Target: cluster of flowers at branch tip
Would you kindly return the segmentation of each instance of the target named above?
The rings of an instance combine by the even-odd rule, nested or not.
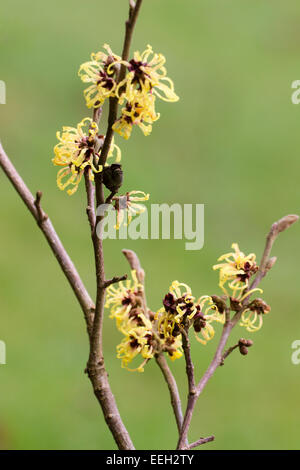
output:
[[[135,52],[131,60],[125,61],[113,53],[110,47],[105,43],[104,48],[106,52],[91,53],[91,60],[81,65],[79,75],[84,83],[91,83],[84,92],[86,103],[89,108],[101,107],[107,98],[115,98],[122,107],[121,115],[112,128],[127,140],[130,136],[134,125],[138,126],[147,137],[151,132],[153,122],[157,121],[160,116],[155,109],[156,96],[166,101],[173,102],[177,101],[179,97],[175,94],[173,82],[167,76],[167,72],[164,66],[166,59],[162,54],[154,53],[149,44],[143,53]],[[119,80],[122,66],[125,71],[124,79]]]
[[[174,91],[173,82],[168,78],[165,66],[165,57],[161,54],[154,53],[149,45],[143,53],[135,52],[133,58],[129,61],[125,61],[113,53],[108,45],[104,45],[105,52],[92,53],[90,61],[80,65],[79,75],[83,82],[90,84],[84,92],[87,107],[95,109],[101,107],[108,98],[116,99],[122,107],[120,118],[113,124],[113,130],[128,140],[135,124],[143,131],[144,135],[149,135],[152,129],[152,123],[160,117],[155,110],[155,102],[157,97],[170,102],[176,102],[178,98]],[[53,164],[60,167],[57,176],[57,184],[60,190],[66,189],[69,195],[75,194],[85,171],[92,182],[99,173],[104,184],[114,195],[111,200],[117,214],[116,226],[118,230],[122,224],[127,225],[133,217],[145,211],[145,207],[140,202],[149,200],[149,195],[142,191],[129,191],[124,195],[116,196],[123,182],[123,175],[120,163],[121,159],[121,149],[112,140],[104,166],[100,164],[101,160],[101,154],[105,140],[105,136],[99,133],[98,124],[86,116],[76,127],[63,126],[62,132],[57,132],[57,138],[59,142],[54,148]],[[120,79],[121,67],[125,69],[124,78]]]
[[[223,262],[212,267],[215,270],[219,270],[219,285],[225,294],[224,298],[230,300],[230,310],[237,312],[242,312],[240,325],[246,328],[250,332],[258,331],[262,327],[263,321],[263,315],[270,312],[270,306],[265,303],[262,299],[257,298],[250,302],[249,299],[252,294],[256,292],[263,293],[262,289],[258,288],[251,289],[249,282],[252,276],[256,274],[259,268],[256,263],[256,255],[252,253],[246,256],[239,248],[238,243],[233,243],[232,247],[234,251],[223,255],[217,260]]]
[[[246,256],[239,249],[238,244],[233,244],[234,252],[223,255],[219,259],[222,263],[212,267],[220,270],[220,280],[219,285],[224,292],[223,296],[211,295],[203,295],[197,301],[192,294],[191,288],[186,284],[174,280],[162,302],[163,306],[155,313],[145,308],[143,297],[143,285],[138,282],[135,271],[131,271],[133,281],[120,282],[118,287],[110,286],[107,291],[106,307],[110,309],[110,317],[115,319],[117,327],[125,337],[117,348],[117,355],[122,361],[122,367],[142,372],[146,363],[156,354],[166,352],[172,361],[183,356],[182,341],[182,335],[187,335],[190,328],[194,329],[194,334],[197,341],[204,345],[215,336],[215,325],[219,323],[224,324],[226,320],[226,314],[242,312],[240,324],[248,331],[253,332],[261,328],[263,315],[270,311],[270,307],[259,297],[249,302],[249,297],[256,292],[262,292],[261,288],[249,289],[249,280],[258,270],[254,254]],[[142,356],[142,362],[137,368],[131,369],[127,366],[138,356]],[[246,343],[241,343],[240,351],[243,355],[247,354],[246,348],[252,344],[250,340]],[[231,291],[231,296],[227,289]]]

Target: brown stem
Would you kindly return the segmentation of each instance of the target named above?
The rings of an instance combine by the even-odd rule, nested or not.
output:
[[[183,421],[183,417],[180,397],[176,381],[167,363],[165,356],[161,353],[156,356],[156,361],[162,372],[167,384],[170,393],[170,397],[172,406],[174,413],[177,425],[178,431],[180,433]]]
[[[182,345],[184,353],[186,365],[186,371],[188,379],[189,392],[189,396],[195,395],[196,391],[194,372],[194,365],[191,356],[190,343],[188,333],[188,328],[187,328],[183,330],[182,331]]]
[[[220,364],[222,358],[222,354],[231,331],[234,325],[234,324],[230,322],[224,325],[221,337],[215,354],[208,368],[198,384],[194,395],[189,396],[184,422],[182,428],[181,435],[178,442],[177,449],[185,449],[185,441],[187,438],[188,431],[191,421],[193,414],[194,408],[198,398],[208,381],[212,376],[217,368]]]
[[[50,220],[41,208],[41,193],[38,192],[37,199],[35,199],[11,162],[0,143],[0,165],[25,204],[38,224],[46,239],[59,264],[70,284],[80,304],[84,314],[88,329],[90,330],[93,318],[93,314],[95,306],[84,285],[74,265],[61,242]]]
[[[111,144],[114,132],[112,128],[113,125],[117,119],[118,103],[118,98],[110,98],[109,103],[109,108],[108,125],[104,142],[101,152],[99,163],[100,165],[104,166],[106,162],[108,154]],[[126,29],[124,43],[123,45],[122,58],[123,61],[127,61],[129,57],[130,48],[134,29],[143,0],[137,0],[134,5],[134,7],[132,3],[129,11],[129,17],[125,25]],[[125,77],[126,69],[126,65],[122,64],[117,82],[119,83]]]
[[[201,438],[188,446],[188,448],[189,450],[204,444],[210,442],[214,441],[215,437],[214,435],[204,438]]]
[[[89,177],[90,173],[90,169],[86,167],[84,174],[85,180],[85,184],[87,196],[87,206],[86,210],[92,234],[94,233],[96,223],[95,204],[95,189],[93,184]]]
[[[121,276],[116,276],[109,280],[105,281],[105,288],[106,288],[111,285],[115,283],[119,283],[118,282],[126,280],[128,277],[126,273],[125,275]]]
[[[143,286],[142,297],[141,295],[142,302],[142,306],[145,316],[148,317],[148,310],[146,297],[145,288],[145,273],[141,266],[139,259],[135,252],[131,250],[123,249],[122,252],[126,258],[132,270],[135,270],[137,278],[137,279]]]
[[[125,24],[126,31],[122,54],[122,60],[127,61],[129,57],[130,48],[134,29],[139,13],[143,0],[137,0],[134,5],[135,6],[131,5],[129,13],[129,18]],[[126,67],[123,63],[122,65],[120,73],[119,81],[122,81],[125,75],[126,71]]]
[[[222,356],[220,363],[220,366],[223,366],[225,362],[225,360],[235,349],[239,347],[239,343],[238,343],[233,346],[227,349]]]
[[[290,227],[291,225],[299,220],[299,215],[287,215],[272,225],[266,239],[266,243],[258,271],[255,278],[250,287],[250,290],[256,287],[267,273],[270,268],[268,266],[269,258],[271,251],[273,245],[278,235],[283,231]]]

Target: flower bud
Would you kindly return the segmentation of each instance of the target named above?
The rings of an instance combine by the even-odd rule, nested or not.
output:
[[[248,350],[246,346],[241,346],[239,349],[239,350],[242,355],[246,355],[248,354]]]
[[[202,313],[201,311],[194,316],[194,320],[193,325],[195,332],[199,333],[203,327],[204,328],[206,326],[206,322]]]
[[[211,297],[219,312],[220,313],[224,313],[224,310],[225,312],[227,306],[225,300],[221,297],[215,295],[211,296]]]
[[[252,340],[248,340],[244,338],[241,338],[239,341],[239,347],[245,346],[247,347],[251,347],[253,345],[253,341]]]
[[[240,301],[232,297],[230,297],[230,307],[232,311],[238,312],[240,310],[241,306]]]
[[[260,298],[256,298],[258,299],[254,299],[249,305],[248,308],[252,311],[256,311],[257,313],[266,314],[270,312],[271,308],[269,305]]]
[[[113,164],[109,166],[104,168],[103,173],[103,182],[107,189],[108,189],[112,192],[116,193],[122,185],[123,181],[123,175],[122,166],[119,164]]]

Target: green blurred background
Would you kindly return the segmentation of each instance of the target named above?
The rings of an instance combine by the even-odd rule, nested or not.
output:
[[[157,309],[172,280],[178,279],[190,284],[195,295],[218,293],[217,275],[211,268],[220,254],[229,251],[232,241],[237,241],[245,252],[255,251],[260,256],[269,224],[288,213],[299,213],[299,145],[300,107],[291,104],[291,82],[300,78],[299,0],[282,1],[192,0],[145,0],[136,30],[133,47],[142,51],[148,43],[166,55],[168,71],[181,98],[177,104],[158,103],[161,118],[147,139],[137,128],[128,143],[117,137],[117,143],[122,147],[126,190],[141,189],[151,193],[152,203],[205,203],[205,247],[200,251],[184,251],[184,241],[106,241],[105,248],[107,277],[129,271],[120,249],[124,247],[136,250],[147,272],[147,295],[152,309]],[[114,449],[115,445],[105,425],[84,370],[88,353],[87,337],[81,312],[48,246],[6,178],[0,173],[0,243],[0,338],[7,344],[7,365],[0,366],[0,447],[12,449]],[[78,66],[107,41],[117,53],[121,50],[127,6],[127,0],[81,2],[68,0],[47,2],[12,0],[1,4],[0,17],[1,60],[0,77],[7,84],[7,105],[0,105],[1,139],[8,154],[32,191],[44,190],[44,205],[90,291],[94,296],[94,269],[82,187],[72,198],[56,189],[56,170],[51,163],[56,131],[63,125],[74,125],[87,114],[82,94],[84,86],[77,77]],[[252,335],[238,327],[230,343],[243,335],[256,341],[247,358],[234,353],[209,383],[197,406],[190,433],[191,440],[214,433],[217,439],[205,449],[299,449],[300,412],[299,407],[300,367],[291,364],[291,342],[300,338],[299,255],[299,226],[295,225],[280,237],[273,252],[279,258],[272,273],[263,283],[265,300],[273,306],[261,332]],[[107,315],[105,323],[105,349],[111,384],[126,424],[138,449],[174,449],[177,437],[166,386],[155,363],[149,363],[144,374],[134,374],[122,369],[114,351],[121,337]],[[204,347],[195,342],[193,352],[198,376],[205,370],[216,345],[216,340]],[[184,363],[182,359],[173,365],[185,402],[186,392]]]

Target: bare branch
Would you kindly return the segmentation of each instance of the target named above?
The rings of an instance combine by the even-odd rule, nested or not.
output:
[[[223,366],[226,358],[237,348],[239,347],[239,343],[238,343],[233,346],[227,349],[222,356],[220,363],[220,366]]]
[[[84,174],[85,180],[85,184],[87,196],[87,206],[86,210],[92,234],[95,230],[96,223],[95,204],[95,189],[93,184],[89,177],[90,173],[90,169],[86,167]]]
[[[210,442],[214,441],[215,437],[214,435],[213,435],[206,438],[201,438],[188,446],[188,449],[192,449],[199,446],[207,443]]]
[[[117,193],[114,191],[113,190],[105,200],[105,204],[109,204],[111,203],[113,198]]]
[[[117,277],[113,277],[112,279],[105,281],[105,285],[104,283],[105,288],[106,288],[112,284],[117,283],[121,281],[126,280],[128,277],[126,273],[125,275]]]
[[[68,280],[80,304],[84,314],[89,331],[93,318],[93,314],[95,306],[84,285],[74,265],[61,242],[50,220],[41,208],[41,192],[37,193],[37,198],[35,199],[11,162],[0,143],[0,165],[23,201],[38,224],[45,237],[61,268]]]
[[[277,237],[280,233],[288,228],[293,224],[299,220],[299,215],[287,215],[272,225],[266,239],[266,243],[265,247],[260,264],[259,269],[253,282],[250,287],[250,291],[257,286],[266,274],[268,270],[272,267],[274,263],[270,265],[269,257],[274,243]]]
[[[167,363],[165,356],[161,353],[162,354],[156,355],[156,361],[162,372],[167,383],[170,394],[171,402],[174,413],[176,419],[177,427],[180,434],[183,421],[183,417],[182,413],[180,396],[179,393],[176,381]]]
[[[98,126],[100,121],[101,120],[102,112],[102,107],[97,107],[99,108],[94,108],[93,113],[93,120]]]
[[[42,191],[38,191],[36,194],[36,198],[34,202],[35,206],[37,210],[38,216],[39,219],[38,224],[40,224],[46,220],[47,220],[48,216],[42,209],[41,206]]]
[[[196,391],[195,379],[194,374],[194,365],[191,357],[190,344],[188,332],[188,328],[182,330],[182,345],[184,353],[186,365],[186,371],[188,379],[189,393],[189,395],[195,395]]]
[[[135,252],[131,250],[123,249],[122,252],[126,258],[131,268],[131,269],[136,271],[137,278],[139,282],[144,283],[145,277],[145,273],[141,266],[139,259]]]

